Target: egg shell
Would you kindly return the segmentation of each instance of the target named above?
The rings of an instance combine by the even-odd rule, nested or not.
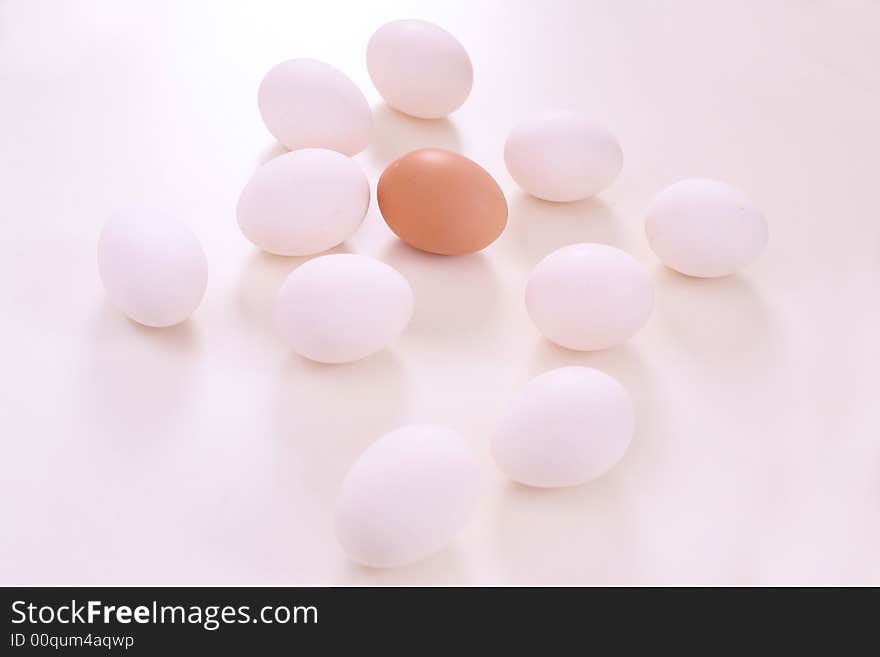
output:
[[[492,442],[493,457],[501,470],[514,480],[527,485],[539,487],[562,487],[582,484],[603,475],[621,459],[630,443],[635,429],[634,407],[628,391],[614,378],[598,370],[586,367],[570,366],[556,369],[535,377],[512,399],[500,422]]]
[[[558,202],[570,202],[591,197],[611,185],[622,169],[623,155],[621,145],[615,136],[604,127],[576,113],[560,111],[551,113],[524,121],[512,130],[505,144],[504,155],[506,167],[513,178],[524,191],[543,200]]]
[[[460,42],[447,31],[430,22],[409,19],[393,21],[379,28],[370,39],[367,50],[367,65],[372,81],[385,101],[395,109],[418,118],[429,119],[445,117],[459,108],[469,95],[473,84],[473,69],[469,56]]]
[[[338,245],[350,237],[362,223],[369,205],[370,189],[366,176],[355,161],[334,151],[325,149],[303,149],[278,156],[260,167],[244,188],[239,198],[237,209],[238,223],[245,236],[262,250],[279,255],[299,256],[316,254]]]
[[[475,452],[459,434],[445,427],[429,425],[409,425],[385,435],[363,452],[345,477],[338,498],[336,512],[336,530],[340,544],[352,560],[371,567],[393,567],[415,562],[430,556],[445,547],[463,527],[475,506],[479,487],[479,463]]]
[[[399,238],[413,247],[436,254],[455,255],[476,252],[491,244],[503,231],[507,221],[508,209],[504,194],[492,176],[476,163],[454,152],[433,148],[426,148],[410,152],[388,166],[379,179],[377,193],[380,210],[387,224]]]
[[[132,320],[151,327],[164,327],[177,324],[187,319],[200,303],[206,290],[208,273],[206,257],[198,239],[185,224],[160,212],[139,208],[116,213],[107,223],[100,234],[98,249],[98,265],[100,277],[112,303]]]
[[[342,363],[361,359],[383,349],[400,335],[410,321],[413,305],[413,293],[408,281],[395,269],[373,258],[351,254],[334,254],[316,258],[299,266],[287,277],[279,291],[277,302],[277,323],[281,334],[301,356],[324,363]]]
[[[346,75],[328,64],[307,57],[282,62],[272,68],[263,78],[258,91],[258,106],[264,122],[270,133],[288,149],[315,148],[328,148],[347,155],[353,155],[363,150],[370,142],[373,130],[372,113],[364,95]]]
[[[538,263],[531,274],[526,287],[525,298],[527,310],[536,327],[550,340],[566,348],[585,351],[603,349],[622,343],[636,333],[647,321],[653,308],[653,287],[647,270],[627,253],[609,245],[590,243],[582,243],[565,246],[551,253]]]
[[[718,277],[735,273],[757,259],[768,243],[768,228],[765,218],[744,193],[726,183],[707,179],[687,179],[666,187],[652,202],[647,212],[645,228],[651,248],[664,264],[680,273],[697,277]]]

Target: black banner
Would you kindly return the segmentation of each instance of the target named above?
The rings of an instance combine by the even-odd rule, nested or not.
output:
[[[471,636],[499,634],[499,638],[534,629],[577,628],[583,625],[586,607],[564,603],[567,596],[526,589],[384,588],[123,588],[2,588],[5,636],[0,654],[185,654],[204,654],[210,650],[222,650],[224,654],[276,654],[284,648],[285,654],[306,648],[318,651],[307,654],[333,654],[360,641],[364,649],[385,648],[419,638],[407,652],[418,655],[440,643],[455,645]],[[593,633],[610,629],[609,625]]]
[[[353,650],[366,654],[397,652],[415,656],[443,650],[467,655],[475,651],[474,638],[494,648],[491,655],[512,644],[520,652],[588,652],[599,647],[614,647],[614,652],[643,650],[648,639],[656,648],[694,646],[704,655],[721,645],[749,650],[776,647],[787,654],[799,639],[809,638],[811,647],[837,654],[842,645],[854,642],[874,647],[875,605],[819,605],[813,599],[815,592],[802,589],[776,589],[759,591],[691,589],[407,588],[209,588],[36,588],[1,588],[5,632],[0,650],[1,655],[52,654],[169,655],[234,654],[238,655],[339,654]],[[825,591],[822,598],[849,593]]]

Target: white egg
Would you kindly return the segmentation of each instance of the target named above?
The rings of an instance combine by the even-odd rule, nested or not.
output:
[[[390,106],[404,113],[423,119],[441,118],[449,115],[462,105],[470,93],[473,82],[473,69],[469,56],[460,42],[447,31],[432,23],[420,20],[397,20],[384,25],[373,34],[367,47],[367,64],[370,76],[379,93]]]
[[[161,213],[140,208],[117,213],[110,219],[101,232],[98,248],[98,264],[100,276],[111,302],[132,320],[151,327],[165,327],[181,323],[198,307],[206,290],[208,271],[204,252],[197,238],[183,223]]]
[[[592,368],[570,366],[549,371],[534,378],[512,399],[493,438],[492,453],[500,469],[511,478],[523,484],[540,487],[558,487],[578,485],[602,476],[622,458],[634,434],[635,416],[632,400],[626,389],[613,377]]]
[[[287,60],[275,66],[264,77],[258,90],[258,106],[265,124],[272,135],[288,149],[315,148],[328,148],[351,156],[363,150],[369,144],[373,129],[371,110],[363,94],[347,76],[328,64],[308,58]]]
[[[345,552],[355,561],[371,567],[390,567],[408,564],[428,557],[445,547],[465,524],[476,502],[479,486],[479,463],[475,452],[457,432],[443,427],[428,425],[409,425],[385,435],[363,452],[344,479],[338,499],[336,513],[337,536]]]
[[[522,122],[512,130],[505,144],[504,156],[508,172],[524,191],[541,199],[558,202],[568,202],[588,198],[608,187],[620,173],[623,163],[623,151],[617,138],[605,128],[573,112],[554,112]]]
[[[755,260],[765,248],[768,240],[768,227],[763,215],[741,191],[725,183],[707,179],[687,179],[674,184],[662,191],[654,200],[648,209],[645,227],[650,246],[665,265],[684,274],[697,277],[718,277],[735,273]]]
[[[525,297],[528,312],[536,327],[550,340],[564,347],[576,350],[595,350],[607,348],[623,342],[632,336],[647,322],[653,307],[653,287],[647,270],[627,253],[608,245],[591,243],[581,243],[563,247],[549,254],[536,265],[527,283]]]
[[[324,363],[342,363],[361,359],[383,349],[400,335],[410,321],[413,307],[413,293],[408,281],[395,269],[373,258],[351,254],[334,254],[313,259],[297,267],[285,280],[278,294],[277,307],[277,323],[282,335],[301,356]]]
[[[269,161],[257,170],[240,195],[237,208],[238,223],[245,236],[257,246],[270,253],[292,256],[312,255],[336,246],[350,237],[362,223],[369,205],[370,189],[366,176],[355,161],[334,151],[325,149],[305,149],[284,154]]]

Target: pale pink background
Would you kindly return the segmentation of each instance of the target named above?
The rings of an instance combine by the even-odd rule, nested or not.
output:
[[[0,583],[637,584],[880,583],[880,210],[878,180],[880,144],[880,5],[876,2],[420,2],[17,2],[0,3],[0,318]],[[263,256],[239,234],[233,214],[237,195],[256,165],[280,152],[259,120],[255,93],[263,72],[278,61],[299,55],[325,59],[359,83],[376,111],[376,140],[358,159],[374,181],[386,163],[411,148],[428,145],[458,149],[493,172],[509,197],[510,225],[486,252],[466,258],[429,257],[398,244],[374,210],[346,249],[380,257],[409,277],[417,296],[413,324],[395,348],[352,366],[320,367],[290,354],[275,335],[272,318],[275,289],[300,259]],[[357,454],[377,436],[408,422],[438,422],[458,429],[482,452],[484,492],[473,520],[449,549],[425,563],[394,571],[372,571],[349,564],[333,539],[331,510],[340,479]],[[555,366],[589,364],[621,378],[638,402],[639,433],[623,462],[601,481],[567,491],[528,490],[505,482],[488,458],[488,440],[503,402],[528,378]],[[657,285],[657,309],[646,328],[626,346],[595,354],[566,353],[542,340],[526,318],[521,291],[530,268],[551,249],[576,241],[599,241],[625,248],[650,267]],[[203,241],[211,268],[207,297],[191,321],[173,330],[140,329],[109,307],[97,276],[95,251],[99,228],[112,210],[141,201],[184,217]],[[659,188],[687,176],[717,177],[745,189],[768,216],[772,241],[763,258],[743,275],[715,281],[686,279],[658,266],[643,237],[642,212]],[[582,109],[614,129],[624,146],[625,166],[618,183],[596,200],[566,205],[542,203],[520,194],[502,165],[502,142],[513,123],[549,106]],[[424,123],[395,114],[381,103],[367,76],[363,50],[374,28],[398,16],[434,19],[460,37],[475,62],[474,93],[451,120]]]

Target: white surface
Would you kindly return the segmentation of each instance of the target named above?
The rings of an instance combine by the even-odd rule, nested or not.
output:
[[[880,217],[877,189],[880,95],[877,71],[880,6],[872,2],[640,2],[310,3],[6,2],[0,6],[0,183],[2,190],[0,457],[0,581],[7,583],[318,583],[337,584],[880,583],[880,405],[876,402],[880,340]],[[348,366],[320,366],[291,354],[274,330],[274,300],[282,279],[302,259],[265,256],[243,238],[235,222],[235,199],[257,165],[280,152],[260,120],[255,91],[268,67],[297,55],[329,61],[353,78],[375,109],[376,139],[358,158],[374,185],[382,166],[412,148],[431,145],[459,150],[493,172],[509,197],[511,220],[503,236],[483,253],[462,258],[432,257],[399,244],[373,209],[346,249],[385,260],[409,278],[416,296],[413,322],[395,349]],[[450,548],[421,565],[373,572],[348,561],[333,536],[333,504],[344,473],[366,446],[398,425],[440,423],[460,431],[481,453],[485,486],[474,518]],[[635,396],[638,431],[625,457],[606,477],[582,487],[554,492],[512,485],[496,470],[488,451],[489,439],[508,397],[533,375],[565,364],[590,365],[616,376]],[[556,247],[595,240],[622,247],[651,268],[657,291],[656,313],[633,341],[610,351],[580,355],[552,347],[528,322],[521,294],[530,267]],[[111,211],[140,201],[186,218],[205,246],[210,268],[207,298],[190,320],[176,329],[155,331],[136,326],[108,305],[94,264],[99,230]],[[643,236],[643,211],[660,188],[692,175],[724,180],[744,190],[769,219],[772,240],[761,259],[739,276],[716,280],[689,280],[658,265]],[[548,106],[586,111],[620,136],[626,163],[616,184],[592,201],[552,206],[522,194],[503,168],[503,143],[512,125]],[[468,102],[447,121],[421,123],[386,109],[370,83],[363,55],[368,38],[380,24],[405,15],[437,21],[463,41],[475,65],[475,84]]]

